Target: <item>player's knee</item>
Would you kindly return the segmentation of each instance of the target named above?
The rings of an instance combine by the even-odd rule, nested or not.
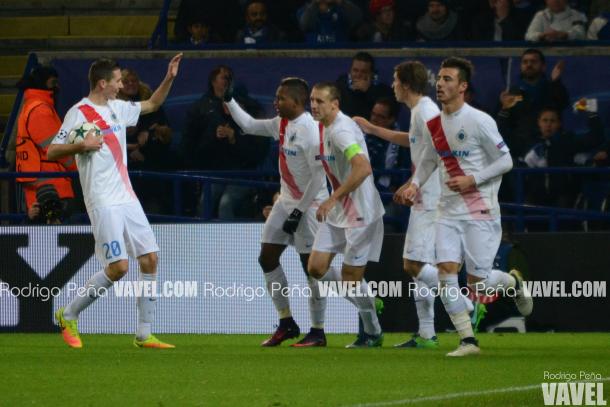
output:
[[[403,268],[406,273],[413,278],[417,277],[421,269],[421,266],[417,263],[404,259],[403,264]]]
[[[258,260],[260,266],[265,273],[266,273],[270,272],[276,269],[279,265],[279,261],[278,259],[274,259],[269,256],[264,254],[260,254]]]
[[[323,277],[326,273],[328,268],[326,264],[323,262],[310,258],[308,263],[307,266],[307,271],[310,276],[314,278],[319,279]]]
[[[128,271],[128,260],[121,260],[116,262],[109,265],[107,270],[107,274],[109,278],[113,281],[118,281],[126,275]]]
[[[139,257],[138,259],[142,273],[155,273],[157,269],[158,261],[158,256],[156,252],[152,252]]]

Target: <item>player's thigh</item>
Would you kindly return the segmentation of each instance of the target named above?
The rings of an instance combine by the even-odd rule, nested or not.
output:
[[[463,225],[461,220],[445,219],[439,219],[436,221],[435,234],[435,240],[436,264],[445,263],[462,263],[463,259]]]
[[[338,253],[343,252],[346,244],[346,240],[345,229],[336,227],[325,222],[319,224],[314,241],[312,254],[314,252],[319,252]]]
[[[120,206],[124,209],[125,223],[124,235],[128,253],[133,257],[138,258],[146,254],[159,252],[159,248],[155,236],[143,210],[139,202],[133,202]]]
[[[96,256],[101,263],[106,266],[119,261],[128,259],[128,254],[126,244],[124,238],[124,230],[125,226],[123,212],[116,206],[108,206],[110,207],[96,208],[92,209],[89,213],[92,231],[95,241],[95,250]]]
[[[380,218],[363,227],[345,229],[346,233],[347,243],[344,254],[344,264],[357,267],[367,266],[368,261],[378,262],[380,257],[383,241],[384,233],[383,218]]]
[[[310,253],[312,250],[316,235],[320,225],[316,218],[316,208],[310,208],[304,212],[297,229],[294,234],[294,246],[297,253],[302,254]]]
[[[266,243],[285,246],[293,244],[293,237],[282,230],[283,224],[289,215],[288,211],[280,201],[276,201],[264,225],[260,243]]]
[[[436,211],[419,211],[411,210],[407,232],[405,238],[403,253],[403,259],[424,263],[434,264],[435,258]]]
[[[500,244],[502,235],[501,223],[500,219],[493,220],[467,221],[464,230],[464,246],[466,270],[468,274],[480,278],[486,278],[491,271],[493,267],[494,260]]]

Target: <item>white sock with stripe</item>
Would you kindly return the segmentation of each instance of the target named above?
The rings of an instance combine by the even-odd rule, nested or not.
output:
[[[113,285],[113,281],[109,279],[104,270],[104,268],[96,273],[85,283],[84,290],[82,290],[82,296],[77,294],[75,298],[66,306],[63,315],[66,320],[73,320],[78,319],[79,314],[98,298],[106,294],[108,289]]]

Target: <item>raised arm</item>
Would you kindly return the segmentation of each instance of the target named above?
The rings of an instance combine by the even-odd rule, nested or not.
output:
[[[277,138],[278,127],[275,119],[260,120],[252,118],[252,116],[242,109],[242,107],[233,98],[230,101],[225,103],[231,115],[234,120],[244,133],[249,134]]]
[[[156,111],[164,102],[168,95],[174,80],[177,75],[180,62],[183,55],[184,54],[180,53],[173,57],[168,66],[168,70],[166,75],[162,82],[149,99],[141,102],[141,113],[142,115]]]

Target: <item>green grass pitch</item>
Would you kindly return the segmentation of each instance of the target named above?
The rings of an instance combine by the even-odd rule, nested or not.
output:
[[[59,334],[0,334],[0,406],[270,406],[392,406],[409,405],[442,406],[541,406],[543,401],[540,385],[545,371],[575,373],[594,372],[605,378],[610,376],[610,336],[605,334],[480,334],[479,339],[483,353],[477,357],[450,359],[443,355],[457,346],[457,335],[445,334],[440,336],[441,350],[397,350],[390,347],[408,336],[401,334],[386,334],[385,348],[349,350],[342,347],[354,339],[354,335],[330,335],[328,348],[302,349],[291,348],[286,345],[276,348],[261,348],[262,335],[158,335],[162,339],[177,345],[176,349],[164,351],[134,348],[131,335],[83,335],[84,349],[69,349],[62,341]],[[605,381],[605,399],[610,401],[610,382]],[[504,390],[533,385],[537,387],[529,389]],[[477,394],[494,388],[500,392]],[[473,391],[474,395],[458,394]]]

